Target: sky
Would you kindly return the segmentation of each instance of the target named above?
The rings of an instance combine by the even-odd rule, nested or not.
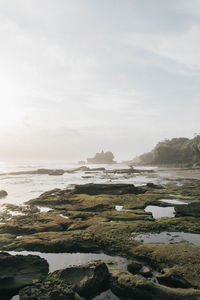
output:
[[[165,1],[153,0],[5,0],[0,0],[0,161],[56,160],[71,161],[84,160],[102,150],[113,152],[117,161],[127,160],[150,150],[161,140],[182,136],[192,138],[195,133],[199,133],[200,93],[200,0],[171,0]]]

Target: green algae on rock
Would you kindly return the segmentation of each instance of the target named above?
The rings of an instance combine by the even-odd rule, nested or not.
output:
[[[52,300],[63,299],[74,299],[75,295],[86,299],[90,299],[95,296],[108,289],[108,284],[109,274],[108,269],[105,263],[101,262],[93,262],[86,265],[68,268],[51,273],[44,281],[30,287],[30,286],[25,288],[20,291],[20,300],[26,300],[33,299],[37,300],[44,299]]]
[[[146,262],[155,270],[160,273],[160,284],[152,283],[152,279],[145,279],[138,270],[135,275],[117,270],[117,276],[111,275],[112,279],[109,288],[120,298],[124,294],[135,295],[136,299],[178,299],[198,299],[199,291],[192,288],[199,288],[200,276],[200,271],[198,267],[200,263],[200,247],[186,244],[164,245],[160,244],[143,245],[139,242],[131,239],[132,232],[143,233],[158,233],[164,231],[181,231],[195,233],[200,233],[200,220],[197,214],[187,215],[179,213],[175,204],[176,214],[174,218],[159,218],[155,220],[150,213],[143,211],[147,205],[156,205],[162,207],[169,205],[158,200],[165,198],[169,199],[177,195],[190,203],[197,203],[200,192],[198,181],[188,181],[180,188],[173,182],[164,186],[149,185],[138,187],[131,185],[89,184],[64,190],[56,189],[44,193],[37,198],[29,201],[31,213],[27,211],[24,216],[15,216],[5,225],[0,225],[0,233],[2,237],[1,249],[8,250],[24,250],[48,252],[103,252],[109,254],[116,254],[131,259],[135,259],[142,263]],[[36,205],[45,206],[54,210],[43,213],[39,212]],[[117,211],[115,206],[123,206],[123,210]],[[179,285],[180,289],[174,289],[173,284]],[[147,298],[148,289],[150,294],[151,298]],[[68,216],[67,220],[59,215]],[[182,290],[184,284],[189,287]],[[191,194],[188,193],[191,186]],[[171,287],[169,281],[172,281]]]
[[[182,243],[178,243],[176,244],[144,244],[137,247],[133,250],[136,255],[137,253],[140,258],[145,260],[155,268],[160,271],[167,268],[172,269],[178,273],[180,277],[186,281],[192,286],[196,288],[200,288],[200,247],[194,245]],[[166,270],[163,272],[166,273]]]
[[[0,276],[0,295],[9,292],[16,291],[25,286],[33,283],[34,281],[39,280],[47,276],[49,268],[48,267],[48,263],[43,259],[38,256],[32,255],[25,256],[19,255],[13,256],[4,252],[0,252],[0,267],[1,271]]]
[[[181,288],[173,288],[161,285],[157,283],[153,282],[153,280],[137,275],[133,275],[127,271],[121,269],[113,263],[109,261],[95,261],[82,266],[68,268],[56,271],[50,274],[42,281],[32,286],[26,287],[19,292],[20,300],[28,300],[32,299],[37,300],[43,299],[47,300],[74,299],[91,299],[106,290],[110,290],[121,299],[130,299],[137,300],[141,299],[146,300],[152,299],[159,300],[157,299],[169,300],[173,299],[178,300],[185,299],[197,300],[200,296],[200,291],[190,288],[185,289]]]
[[[109,262],[107,265],[111,275],[109,284],[111,289],[113,293],[117,295],[120,299],[147,300],[151,299],[156,300],[161,300],[159,299],[168,300],[174,299],[177,300],[182,299],[189,300],[187,299],[195,300],[200,299],[200,291],[193,289],[188,289],[172,288],[161,285],[154,282],[150,279],[142,277],[138,275],[134,275],[124,270],[119,269],[117,266]]]

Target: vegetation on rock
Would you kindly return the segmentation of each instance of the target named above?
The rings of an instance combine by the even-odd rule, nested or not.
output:
[[[170,140],[165,140],[158,143],[152,151],[144,154],[134,159],[131,163],[135,164],[133,163],[148,165],[171,165],[190,166],[195,165],[200,166],[200,135],[196,135],[193,139],[183,138],[174,138]]]
[[[109,271],[109,285],[104,287],[110,290],[120,298],[137,299],[199,299],[200,295],[200,246],[182,243],[170,244],[144,244],[133,239],[133,233],[156,233],[164,231],[181,231],[193,233],[200,233],[199,204],[200,186],[198,180],[181,181],[182,186],[178,186],[174,181],[164,185],[150,184],[138,187],[130,184],[97,184],[75,185],[73,189],[56,189],[44,193],[37,198],[29,201],[23,216],[15,216],[5,224],[0,225],[0,246],[2,250],[25,250],[47,252],[102,252],[112,255],[120,255],[129,259],[130,263],[127,271],[118,268],[112,264],[106,263]],[[90,299],[90,297],[77,289],[86,280],[79,280],[84,268],[80,267],[76,272],[76,268],[66,271],[67,279],[65,283],[60,277],[62,272],[58,271],[44,280],[21,293],[20,299],[29,299],[31,295],[36,295],[42,291],[46,295],[59,299],[59,295],[63,297],[70,297]],[[175,217],[154,219],[151,213],[145,212],[144,208],[148,205],[153,205],[164,207],[171,205],[158,200],[163,199],[173,199],[174,197],[185,201],[189,205],[175,205]],[[53,209],[50,211],[41,213],[37,207],[39,205]],[[152,272],[158,272],[159,284],[153,281]],[[74,291],[74,282],[69,283],[72,277],[78,282]],[[8,206],[9,209],[22,210],[16,206]],[[116,210],[116,206],[120,206],[122,210]]]
[[[17,291],[25,286],[33,283],[37,280],[40,280],[46,276],[47,276],[49,268],[46,260],[34,255],[30,255],[26,256],[20,255],[13,256],[7,253],[1,252],[0,255],[0,295],[1,299],[5,299],[1,296],[7,293],[11,293]]]

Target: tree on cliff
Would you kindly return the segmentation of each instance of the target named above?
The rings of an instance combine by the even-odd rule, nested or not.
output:
[[[158,143],[152,151],[144,154],[136,158],[136,159],[132,161],[141,164],[154,164],[152,165],[161,164],[200,164],[200,135],[196,135],[193,139],[183,138],[185,137],[178,138],[174,138],[170,140],[165,140]]]

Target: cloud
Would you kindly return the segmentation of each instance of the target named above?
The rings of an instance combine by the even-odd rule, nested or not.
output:
[[[191,1],[129,0],[122,2],[118,0],[95,0],[75,1],[29,0],[8,1],[2,0],[0,4],[0,37],[1,41],[0,56],[0,108],[3,113],[0,119],[1,144],[0,153],[4,157],[10,153],[9,157],[37,156],[53,158],[59,157],[75,159],[83,158],[102,148],[115,151],[119,157],[129,156],[150,150],[159,139],[179,135],[192,135],[198,125],[199,96],[200,88],[199,76],[200,60],[199,50],[200,42],[200,22],[197,16],[198,1]]]
[[[126,34],[123,38],[124,42],[128,44],[133,47],[139,47],[162,57],[165,57],[173,61],[190,69],[195,71],[200,69],[200,55],[199,51],[200,47],[200,26],[194,26],[186,32],[181,34],[175,34],[165,35],[144,33],[140,33],[134,32]]]
[[[185,16],[191,15],[193,19],[193,22],[197,22],[197,20],[193,18],[196,16],[199,17],[200,15],[200,4],[199,0],[189,0],[191,1],[183,0],[175,0],[177,1],[173,1],[172,6],[176,11],[182,14],[185,14]]]

